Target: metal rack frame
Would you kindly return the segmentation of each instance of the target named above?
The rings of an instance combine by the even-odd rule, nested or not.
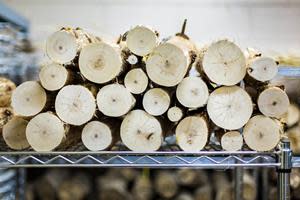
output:
[[[278,151],[262,153],[251,151],[239,151],[235,152],[215,151],[192,152],[170,151],[151,152],[147,153],[126,151],[114,151],[92,152],[11,152],[0,152],[0,168],[17,168],[40,167],[108,167],[157,168],[182,168],[221,169],[231,169],[254,168],[262,167],[267,168],[276,168],[278,175],[278,200],[286,200],[290,199],[289,177],[292,167],[300,167],[300,157],[292,157],[292,153],[289,140],[282,140]]]

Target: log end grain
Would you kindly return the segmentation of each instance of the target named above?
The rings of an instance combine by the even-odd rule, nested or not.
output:
[[[143,101],[143,106],[145,110],[145,111],[154,116],[158,116],[161,115],[167,111],[169,107],[171,99],[170,98],[169,94],[164,90],[160,88],[154,88],[149,90],[144,94]]]
[[[240,132],[236,131],[228,131],[230,132],[226,132],[221,138],[221,144],[222,148],[226,151],[236,151],[241,150],[241,149],[243,145],[243,138]]]
[[[137,68],[129,71],[126,75],[124,79],[124,84],[125,86],[131,93],[136,94],[140,94],[144,92],[147,88],[148,84],[148,78],[146,74],[142,69],[138,68]]]

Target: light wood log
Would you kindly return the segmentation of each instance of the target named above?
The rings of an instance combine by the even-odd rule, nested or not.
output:
[[[243,53],[239,47],[235,44],[227,40],[219,40],[219,41],[212,43],[207,49],[203,51],[203,58],[201,59],[197,69],[201,73],[205,73],[208,78],[214,83],[220,85],[224,85],[229,86],[234,85],[238,83],[245,77],[246,73],[246,59]]]
[[[213,200],[213,195],[212,190],[213,190],[211,185],[209,184],[204,185],[206,186],[202,186],[197,189],[196,189],[194,197],[194,200]]]
[[[56,63],[52,63],[42,67],[39,73],[39,77],[41,84],[46,90],[51,91],[55,91],[60,89],[64,86],[69,82],[70,82],[71,78],[70,72],[63,66],[60,64]]]
[[[3,126],[3,133],[2,131],[3,138],[5,142],[11,149],[18,150],[22,150],[27,148],[30,146],[26,138],[26,133],[25,135],[26,130],[26,127],[28,123],[28,121],[19,117],[13,117],[8,123]]]
[[[255,58],[250,60],[248,64],[247,73],[248,76],[251,77],[252,80],[262,82],[266,82],[272,80],[277,74],[278,70],[278,66],[275,60],[269,57],[259,56],[261,57],[255,57]]]
[[[55,32],[47,39],[46,44],[46,52],[49,58],[53,61],[62,64],[68,64],[72,62],[76,57],[83,47],[88,44],[94,42],[101,40],[88,34],[81,29],[77,28],[76,29],[70,28],[62,28],[62,29],[56,32]]]
[[[181,120],[183,116],[183,110],[180,108],[176,106],[172,106],[174,107],[170,107],[168,110],[167,115],[168,119],[172,122],[177,122]]]
[[[177,126],[175,131],[177,143],[182,150],[187,151],[198,151],[202,150],[205,146],[208,140],[209,133],[209,129],[207,121],[205,117],[203,116],[188,116],[181,120]]]
[[[222,172],[217,172],[213,173],[213,178],[212,176],[214,187],[215,188],[217,189],[216,192],[215,200],[233,200],[234,198],[234,193],[232,184],[229,181],[227,176],[226,178],[226,173]]]
[[[176,200],[194,200],[193,196],[189,193],[185,192],[183,192],[178,195],[177,196],[175,199]]]
[[[243,137],[239,131],[229,131],[222,135],[221,139],[221,143],[222,149],[224,149],[226,151],[237,151],[242,149],[243,143]]]
[[[121,55],[121,51],[120,47],[114,44],[110,43],[102,42],[94,43],[85,46],[80,53],[79,60],[79,67],[80,71],[85,78],[90,81],[96,83],[101,84],[106,83],[112,80],[118,76],[122,72],[124,67]]]
[[[10,106],[11,100],[11,96],[13,91],[16,87],[16,85],[10,80],[6,78],[2,77],[0,77],[0,107],[5,107]]]
[[[53,150],[61,144],[65,137],[65,135],[68,131],[68,127],[64,125],[64,123],[55,115],[49,112],[45,112],[47,113],[41,113],[36,116],[30,120],[26,128],[26,137],[28,142],[32,148],[36,151],[49,151]]]
[[[86,197],[92,189],[91,182],[91,181],[85,173],[77,173],[76,175],[71,177],[72,178],[66,179],[64,180],[59,188],[58,193],[58,195],[59,199],[68,200],[81,200],[86,198]]]
[[[159,88],[154,88],[149,90],[144,94],[143,99],[143,106],[145,110],[145,111],[154,116],[158,116],[164,114],[168,109],[170,105],[170,101],[171,101],[170,97],[168,93],[166,90]]]
[[[134,180],[133,190],[132,192],[134,200],[151,200],[154,195],[151,181],[149,177],[143,175],[139,175],[141,176],[137,177],[135,181]]]
[[[12,108],[10,107],[0,107],[0,134],[2,131],[2,129],[5,124],[12,118],[14,114]]]
[[[96,110],[96,106],[95,99],[91,91],[85,87],[80,85],[69,85],[62,88],[58,93],[56,97],[55,104],[55,108],[56,112],[60,119],[69,124],[76,125],[81,125],[91,120]]]
[[[154,180],[154,184],[155,190],[162,198],[169,199],[173,198],[177,193],[179,188],[178,187],[177,181],[175,176],[169,171],[159,171],[156,175]]]
[[[208,88],[205,82],[199,77],[186,77],[181,81],[177,87],[176,92],[176,96],[179,102],[184,106],[188,108],[196,108],[203,107],[207,102],[209,94]]]
[[[186,169],[181,169],[176,172],[177,179],[179,184],[186,187],[194,188],[200,186],[205,185],[209,182],[208,177],[206,172],[202,170]]]
[[[97,102],[98,108],[104,115],[112,117],[119,117],[124,115],[128,113],[134,106],[136,101],[134,97],[123,85],[115,83],[116,84],[110,84],[105,86],[100,89],[97,95]]]
[[[171,41],[172,42],[166,42],[161,44],[155,48],[146,61],[146,70],[149,77],[153,82],[157,84],[162,86],[171,87],[175,86],[180,83],[180,81],[184,78],[188,71],[192,61],[188,48],[183,48],[184,45],[176,43]]]
[[[257,102],[258,107],[261,113],[269,117],[279,118],[288,111],[289,101],[289,99],[287,95],[283,90],[278,87],[268,87],[259,94]]]
[[[279,142],[280,141],[281,133],[281,127],[278,121],[272,119],[268,117],[261,115],[256,115],[249,120],[245,126],[243,130],[243,135],[245,143],[253,150],[260,151],[269,151],[275,148]]]
[[[256,200],[257,198],[257,189],[256,184],[254,179],[249,173],[245,172],[243,175],[243,200]]]
[[[126,39],[126,44],[130,51],[135,54],[139,56],[145,56],[151,53],[153,50],[158,44],[158,36],[157,32],[152,29],[145,26],[140,26],[135,27],[127,32]]]
[[[121,125],[120,131],[120,135],[123,143],[130,149],[134,151],[141,151],[145,152],[158,150],[162,144],[163,136],[162,128],[160,122],[154,117],[142,110],[133,110],[126,115]]]
[[[99,193],[99,200],[106,200],[110,199],[115,200],[122,200],[126,199],[131,200],[132,198],[130,194],[128,192],[126,186],[127,186],[125,180],[120,178],[121,177],[109,176],[102,176],[97,180]]]
[[[82,131],[81,138],[83,143],[86,148],[92,151],[98,151],[107,149],[113,146],[116,141],[117,143],[119,136],[119,128],[120,128],[119,124],[115,121],[106,122],[98,121],[92,121],[87,123],[84,127]]]
[[[291,103],[288,107],[288,108],[287,112],[283,115],[283,117],[282,121],[286,123],[287,127],[291,127],[298,123],[300,120],[300,110],[297,104]]]
[[[232,86],[228,87],[224,86],[213,91],[210,95],[208,100],[207,109],[208,114],[211,120],[218,126],[225,129],[231,130],[238,129],[245,125],[252,115],[253,109],[252,101],[250,97],[246,91],[241,88],[237,86]]]
[[[14,111],[16,115],[24,116],[26,117],[33,116],[37,114],[43,110],[45,108],[47,100],[47,96],[45,91],[39,83],[35,81],[26,81],[18,86],[13,92],[12,97],[12,106]]]
[[[298,125],[294,127],[287,130],[286,133],[291,143],[291,147],[294,153],[299,153],[300,151],[300,126]]]
[[[148,78],[146,74],[143,70],[139,68],[135,68],[135,69],[130,70],[126,75],[124,79],[124,84],[125,86],[131,93],[136,94],[140,94],[144,92],[147,88],[148,84]]]

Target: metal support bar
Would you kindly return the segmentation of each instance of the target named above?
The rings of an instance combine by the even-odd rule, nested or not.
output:
[[[279,160],[280,164],[281,164],[277,170],[278,174],[278,200],[290,200],[290,175],[292,167],[292,152],[290,147],[290,143],[288,139],[283,139],[281,142],[281,150],[279,156]]]

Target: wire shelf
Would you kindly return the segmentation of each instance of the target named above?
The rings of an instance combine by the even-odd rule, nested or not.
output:
[[[256,168],[257,167],[277,167],[281,165],[276,160],[277,153],[261,153],[250,151],[224,152],[225,151],[206,151],[194,153],[190,153],[177,151],[171,152],[154,152],[146,153],[126,151],[109,151],[105,152],[47,152],[43,153],[37,152],[0,152],[0,168],[36,167],[112,167],[157,168],[182,168],[180,167],[215,169],[226,169],[238,167]]]

